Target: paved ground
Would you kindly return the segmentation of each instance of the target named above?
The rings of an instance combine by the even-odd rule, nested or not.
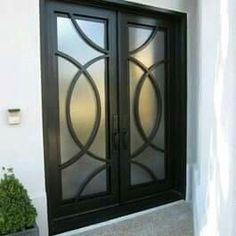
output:
[[[112,221],[106,225],[98,227],[92,227],[87,230],[80,230],[64,234],[63,236],[67,235],[80,236],[193,236],[193,232],[192,213],[190,206],[182,201],[166,207],[155,208],[155,210],[147,211],[140,215],[136,215],[118,220],[118,222]]]

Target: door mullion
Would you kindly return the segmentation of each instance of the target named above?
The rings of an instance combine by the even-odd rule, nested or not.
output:
[[[120,174],[120,199],[123,203],[127,197],[127,189],[129,185],[129,178],[130,172],[128,164],[127,166],[127,161],[129,157],[129,135],[128,129],[129,125],[128,121],[129,107],[128,99],[129,97],[129,88],[127,79],[129,78],[127,76],[128,70],[126,61],[128,49],[127,31],[125,26],[126,18],[122,12],[118,12],[118,44],[119,76],[119,109],[120,119],[119,119],[121,139],[120,146],[120,156],[119,160]],[[128,143],[126,143],[127,147],[124,146],[124,134],[128,136],[126,138]]]

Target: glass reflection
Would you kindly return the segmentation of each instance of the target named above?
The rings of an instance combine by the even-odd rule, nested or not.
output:
[[[81,75],[79,79],[78,79],[73,91],[70,105],[70,109],[72,124],[80,141],[84,144],[86,143],[93,129],[97,113],[96,100],[93,89],[91,85],[85,75]]]
[[[158,62],[165,59],[165,32],[163,31],[158,31],[154,38],[153,39],[148,45],[147,47],[133,55],[136,59],[140,60],[146,67],[149,67]]]
[[[57,28],[58,46],[58,50],[62,52],[67,54],[75,59],[82,64],[84,64],[94,58],[101,55],[103,54],[94,49],[85,42],[78,33],[75,28],[71,20],[71,19],[64,17],[57,17]]]
[[[148,39],[151,35],[153,30],[152,28],[148,29],[146,28],[138,28],[134,26],[130,26],[129,29],[129,51],[132,51],[138,48],[144,44]]]
[[[135,123],[135,119],[136,119],[134,111],[134,101],[136,89],[141,77],[145,73],[145,69],[149,69],[153,65],[165,59],[165,31],[158,31],[149,43],[139,51],[130,55],[142,63],[146,68],[143,70],[137,65],[132,62],[129,62],[130,102],[130,131],[131,155],[142,146],[145,142],[139,133],[138,127]],[[147,137],[148,137],[153,130],[160,107],[158,107],[159,103],[158,98],[153,85],[149,77],[148,76],[145,80],[140,93],[138,107],[141,125]],[[149,169],[155,175],[158,180],[161,180],[165,178],[165,157],[164,153],[158,151],[149,145],[142,153],[134,157],[133,161],[137,161]],[[164,149],[165,141],[165,109],[165,90],[164,92],[165,84],[165,65],[163,64],[155,68],[151,73],[153,78],[158,85],[160,92],[162,104],[161,108],[162,117],[161,115],[160,126],[154,138],[150,142],[159,148]],[[148,29],[130,26],[129,29],[129,51],[136,49],[142,45],[150,36],[152,31]],[[131,185],[146,183],[153,180],[148,172],[144,169],[134,164],[131,164]]]
[[[103,165],[103,163],[99,161],[92,159],[88,156],[85,154],[81,159],[72,165],[67,168],[62,170],[62,187],[63,199],[70,199],[75,197],[78,192],[80,187],[89,175],[93,173],[94,171],[95,170]],[[103,175],[97,179],[101,182],[96,182],[97,186],[93,186],[93,189],[91,189],[91,185],[88,190],[84,189],[84,191],[89,191],[88,192],[89,194],[93,193],[102,192],[106,191],[106,180],[105,175]],[[84,196],[86,192],[83,194]]]
[[[77,137],[84,146],[87,142],[94,127],[97,114],[97,104],[94,89],[86,76],[83,72],[77,80],[71,95],[71,101],[69,105],[69,109],[72,125]],[[59,108],[60,120],[60,139],[61,163],[65,163],[81,151],[72,138],[68,126],[66,115],[66,102],[68,95],[68,90],[75,75],[80,70],[66,60],[58,57]],[[77,60],[80,64],[84,64],[102,54],[88,45],[79,35],[70,19],[66,17],[57,17],[58,50]],[[97,168],[102,166],[105,163],[92,158],[88,154],[84,154],[81,158],[71,165],[61,170],[62,176],[62,191],[63,199],[67,199],[74,198],[83,183]],[[105,60],[103,59],[94,63],[87,68],[88,72],[93,79],[101,100],[101,120],[99,128],[94,140],[88,151],[93,152],[95,155],[105,159],[106,158],[105,111]],[[85,34],[95,43],[102,47],[105,47],[105,23],[93,22],[78,19],[77,22]],[[107,191],[107,170],[105,170],[93,178],[84,190],[83,195],[92,194]]]
[[[59,94],[59,112],[60,132],[61,154],[61,163],[63,163],[67,161],[73,156],[77,153],[78,153],[80,149],[79,148],[74,142],[68,129],[66,117],[66,98],[68,91],[70,85],[74,76],[78,70],[74,65],[62,58],[58,57],[58,72]]]
[[[95,63],[88,68],[88,71],[96,84],[99,94],[101,102],[101,119],[99,128],[96,137],[93,142],[89,150],[96,154],[100,157],[105,159],[106,157],[106,121],[105,123],[106,117],[105,98],[106,94],[105,87],[105,59],[104,59]]]
[[[76,20],[76,21],[78,25],[88,38],[94,42],[96,44],[102,48],[105,48],[105,24],[100,22],[91,21],[79,19]]]

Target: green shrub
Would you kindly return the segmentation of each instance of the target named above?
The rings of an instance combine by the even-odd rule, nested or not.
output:
[[[26,190],[23,186],[15,176],[12,169],[7,169],[3,168],[3,173],[4,171],[3,177],[0,181],[0,235],[2,235],[16,232],[33,227],[37,214],[36,210],[32,204],[30,199]]]

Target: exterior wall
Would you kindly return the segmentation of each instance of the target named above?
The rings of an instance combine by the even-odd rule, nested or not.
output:
[[[0,76],[1,80],[0,93],[0,166],[13,167],[17,176],[23,183],[27,189],[37,208],[38,214],[38,223],[40,227],[41,235],[47,236],[47,214],[44,172],[43,143],[42,132],[41,88],[40,65],[40,49],[39,26],[39,4],[38,0],[24,0],[20,1],[14,0],[1,0],[0,5],[1,12],[0,17]],[[20,108],[22,111],[22,124],[10,127],[7,123],[6,110],[10,108]]]
[[[235,224],[236,212],[236,174],[235,169],[236,159],[236,147],[235,143],[236,137],[236,95],[235,91],[236,85],[236,23],[235,19],[236,5],[235,0],[208,0],[210,1],[199,0],[198,13],[198,28],[199,34],[197,38],[200,57],[199,58],[199,71],[198,98],[198,112],[195,113],[198,121],[196,149],[197,158],[194,167],[193,203],[194,207],[195,229],[196,235],[207,236],[211,235],[218,236],[232,236],[236,235],[236,228]]]
[[[38,222],[42,236],[47,236],[47,213],[45,183],[42,126],[41,86],[40,57],[40,39],[39,16],[39,0],[0,0],[0,7],[1,11],[0,18],[0,76],[1,80],[0,95],[0,166],[13,167],[17,176],[23,183],[27,189],[38,211]],[[141,1],[136,0],[136,2],[153,5],[159,7],[173,9],[190,13],[189,23],[193,24],[193,17],[191,5],[189,0],[151,0]],[[7,125],[6,110],[10,108],[20,108],[22,111],[22,122],[20,125],[12,126]],[[192,63],[190,54],[190,69]]]

